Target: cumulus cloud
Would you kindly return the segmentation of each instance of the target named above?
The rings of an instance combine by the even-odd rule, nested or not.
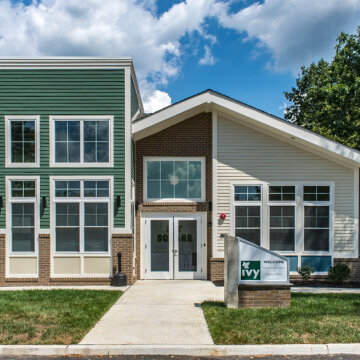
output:
[[[199,64],[202,65],[213,65],[216,61],[215,57],[212,54],[211,50],[209,46],[205,45],[205,52],[203,57],[199,60]]]
[[[28,7],[20,2],[15,5],[9,0],[0,0],[0,55],[5,56],[99,56],[112,57],[131,56],[134,60],[144,99],[150,98],[158,87],[166,85],[170,79],[177,75],[181,67],[180,60],[183,52],[180,40],[184,35],[196,32],[201,36],[203,22],[209,16],[214,16],[215,0],[188,0],[174,5],[159,17],[156,13],[156,2],[152,0],[114,0],[110,1],[96,0],[51,0],[33,1]]]
[[[146,101],[144,103],[144,108],[146,113],[152,113],[167,106],[171,105],[171,99],[169,95],[165,92],[157,90],[155,90],[152,95],[150,95]]]
[[[359,24],[360,14],[360,0],[265,0],[264,3],[257,2],[235,13],[229,13],[227,4],[223,4],[222,10],[219,16],[219,20],[223,27],[234,29],[242,33],[247,33],[247,40],[256,40],[258,47],[270,52],[272,56],[272,62],[268,65],[272,70],[279,71],[291,70],[296,75],[301,65],[307,65],[311,62],[322,57],[329,58],[334,52],[335,39],[341,31],[353,33]]]

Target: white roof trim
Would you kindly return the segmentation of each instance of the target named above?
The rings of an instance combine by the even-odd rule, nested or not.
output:
[[[332,156],[347,163],[347,165],[358,167],[360,163],[360,152],[326,138],[313,132],[309,131],[268,114],[217,93],[211,91],[207,91],[166,108],[133,123],[132,127],[134,140],[138,140],[145,137],[162,130],[200,112],[207,111],[217,110],[232,117],[262,128],[293,141],[294,145],[307,147],[314,151],[323,153],[323,155]]]

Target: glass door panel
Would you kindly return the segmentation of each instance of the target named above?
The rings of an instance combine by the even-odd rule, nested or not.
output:
[[[179,254],[178,252],[179,260],[179,272],[189,271],[192,272],[197,271],[197,220],[178,220],[178,234]]]
[[[158,271],[162,271],[169,272],[169,220],[151,220],[151,272]]]

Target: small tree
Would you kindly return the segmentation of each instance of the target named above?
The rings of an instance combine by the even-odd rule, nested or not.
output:
[[[340,284],[349,279],[350,279],[351,274],[350,273],[350,268],[345,264],[339,263],[333,267],[330,267],[328,274],[331,280],[338,284]]]
[[[310,265],[304,265],[306,266],[298,267],[297,270],[298,274],[301,275],[302,278],[304,282],[309,280],[311,275],[311,274],[315,272],[315,268],[314,267],[310,267]]]

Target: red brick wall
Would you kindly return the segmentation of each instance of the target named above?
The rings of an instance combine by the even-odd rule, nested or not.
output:
[[[241,284],[238,288],[239,308],[250,308],[273,307],[289,307],[291,303],[291,299],[290,288],[289,286],[241,286]]]
[[[211,281],[216,282],[223,281],[224,279],[224,258],[211,258],[210,261],[210,279]]]
[[[334,260],[334,265],[341,263],[348,265],[350,269],[351,276],[350,281],[353,281],[360,282],[360,258],[337,258],[335,259]]]
[[[212,201],[212,118],[211,113],[201,113],[155,134],[140,140],[135,143],[136,174],[136,200],[138,203],[138,209],[136,219],[136,226],[137,230],[136,243],[137,252],[136,261],[136,272],[139,278],[140,274],[140,213],[159,212],[196,212],[198,211],[207,212],[207,221],[211,223],[212,217],[212,212],[208,211],[210,202]],[[202,203],[194,203],[188,204],[172,202],[164,204],[143,202],[143,157],[147,156],[174,157],[205,157],[206,177],[206,201]],[[207,226],[207,259],[208,277],[210,280],[210,261],[212,250],[212,226]]]

